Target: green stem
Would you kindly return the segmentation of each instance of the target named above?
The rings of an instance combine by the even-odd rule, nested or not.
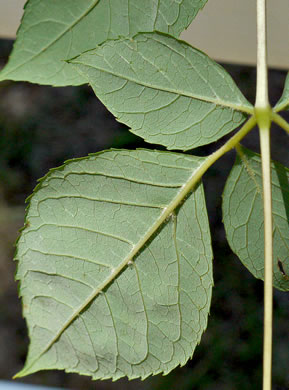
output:
[[[272,339],[273,317],[273,237],[272,214],[271,173],[270,148],[270,120],[267,126],[264,125],[259,128],[260,135],[262,166],[263,190],[264,216],[264,240],[265,244],[264,251],[265,255],[264,262],[264,334],[263,357],[263,390],[271,390],[272,353]]]
[[[270,131],[271,123],[272,113],[268,98],[267,52],[266,21],[266,0],[257,0],[257,88],[256,95],[255,112],[259,129],[261,149],[262,169],[263,191],[264,219],[264,332],[263,355],[263,390],[271,390],[272,386],[272,339],[273,317],[273,239],[272,216],[272,200],[271,177]]]
[[[218,159],[236,146],[253,128],[256,125],[257,121],[255,115],[251,117],[234,136],[229,139],[226,143],[215,152],[208,156],[200,168],[198,174],[199,178],[197,179],[200,180],[200,179],[210,166],[214,164]]]
[[[278,114],[273,112],[272,113],[272,120],[282,128],[289,134],[289,123]]]
[[[268,91],[267,58],[267,47],[266,24],[266,0],[257,0],[257,79],[256,98],[255,107],[262,108],[266,108],[269,106]]]

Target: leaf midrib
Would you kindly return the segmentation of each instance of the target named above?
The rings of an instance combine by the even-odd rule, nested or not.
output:
[[[61,33],[53,40],[44,47],[41,50],[25,61],[11,69],[7,72],[4,71],[4,77],[6,73],[6,76],[20,68],[36,58],[51,47],[53,45],[57,42],[69,31],[76,25],[84,18],[96,7],[100,0],[94,0],[93,4],[78,18],[71,24]],[[3,76],[2,79],[0,76],[0,80],[3,80]]]
[[[159,91],[165,92],[201,101],[214,104],[218,106],[222,106],[228,108],[248,114],[253,114],[253,108],[248,107],[241,105],[235,104],[218,99],[209,98],[198,94],[181,91],[175,88],[170,88],[155,86],[151,83],[138,80],[128,76],[99,67],[88,65],[74,59],[67,62],[76,65],[80,65],[85,67],[94,69],[111,75],[136,84],[141,86]],[[76,68],[81,75],[87,78],[88,77],[84,74],[76,66]]]
[[[112,270],[110,276],[106,278],[92,294],[90,294],[84,302],[65,323],[43,350],[23,371],[23,373],[33,366],[36,361],[48,351],[64,332],[74,321],[92,302],[110,283],[114,281],[125,268],[134,258],[161,226],[166,222],[167,218],[171,216],[174,211],[196,184],[198,180],[196,177],[201,170],[207,159],[204,159],[196,169],[194,169],[191,175],[181,188],[180,190],[172,200],[167,207],[164,208],[163,211],[150,228],[132,249],[130,252],[120,264]]]

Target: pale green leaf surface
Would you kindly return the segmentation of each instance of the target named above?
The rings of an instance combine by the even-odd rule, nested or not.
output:
[[[251,106],[244,97],[226,71],[203,53],[193,48],[186,43],[165,35],[156,33],[137,34],[133,39],[123,39],[107,42],[93,50],[89,51],[70,61],[87,80],[91,85],[99,98],[116,117],[119,121],[124,123],[130,127],[132,132],[142,137],[150,143],[161,144],[170,149],[188,150],[201,145],[215,141],[241,124],[246,118],[246,114],[240,111],[250,112]]]
[[[31,198],[25,225],[17,245],[18,272],[24,313],[28,326],[31,343],[25,367],[17,376],[23,376],[42,369],[62,369],[99,378],[144,378],[151,374],[167,373],[179,364],[183,365],[193,353],[207,324],[213,282],[211,241],[202,184],[198,184],[193,192],[189,192],[176,209],[183,189],[206,159],[164,152],[140,150],[135,151],[111,150],[68,162],[62,167],[51,171],[41,182]]]
[[[285,83],[284,90],[282,95],[280,99],[274,108],[274,109],[276,112],[287,109],[289,108],[289,72],[288,74]]]
[[[152,31],[157,30],[177,36],[190,24],[207,0],[87,0],[29,0],[26,5],[24,15],[10,59],[7,66],[0,74],[0,79],[21,80],[42,84],[59,86],[83,84],[85,80],[71,67],[66,64],[66,60],[94,47],[108,39],[114,39],[120,36],[130,36],[142,31]]]
[[[262,193],[262,172],[260,156],[242,147],[237,158],[226,184],[223,197],[223,217],[228,241],[232,249],[252,274],[257,278],[264,280],[264,223]],[[274,286],[280,290],[289,291],[289,170],[277,162],[272,162],[272,166],[273,230],[274,279]]]

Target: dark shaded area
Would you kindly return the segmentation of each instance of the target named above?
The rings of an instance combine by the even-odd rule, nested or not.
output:
[[[14,249],[13,244],[18,230],[23,224],[24,200],[32,191],[39,177],[43,176],[51,168],[62,164],[64,160],[83,156],[96,151],[112,147],[132,149],[136,147],[159,148],[145,143],[139,138],[128,132],[124,126],[116,122],[112,116],[95,97],[91,89],[86,86],[81,87],[55,88],[19,83],[5,82],[0,85],[0,278],[0,379],[10,379],[23,365],[27,350],[28,340],[26,327],[21,315],[21,305],[17,295],[17,287],[13,279],[15,265],[12,261]],[[73,389],[119,390],[136,388],[140,390],[148,389],[161,390],[189,389],[210,390],[253,390],[261,388],[262,370],[262,347],[263,283],[253,278],[232,253],[226,241],[221,214],[221,196],[225,181],[234,160],[234,151],[218,161],[206,174],[204,180],[215,257],[214,264],[215,285],[208,328],[191,361],[184,367],[178,368],[165,377],[159,375],[143,382],[122,380],[115,383],[108,381],[93,382],[88,378],[56,371],[38,373],[21,380],[26,383],[34,383]],[[274,305],[274,354],[273,381],[275,390],[289,390],[288,351],[289,344],[288,327],[288,295],[275,290]],[[256,72],[252,67],[224,65],[249,101],[254,102]],[[284,131],[274,127],[272,133],[272,157],[289,167],[288,138]],[[281,96],[286,72],[271,70],[270,75],[270,89],[272,106]],[[258,133],[255,129],[244,141],[245,146],[255,151],[259,150]],[[11,41],[0,41],[0,67],[4,63],[11,48]],[[211,153],[224,142],[224,138],[220,142],[200,148],[193,153],[203,155]],[[285,112],[284,116],[289,121],[289,115]]]

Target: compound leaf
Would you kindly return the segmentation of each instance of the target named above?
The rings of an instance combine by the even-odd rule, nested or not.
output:
[[[289,108],[289,72],[288,74],[285,83],[284,90],[282,95],[280,99],[276,105],[274,109],[277,112],[283,110],[285,110]]]
[[[130,127],[132,132],[142,137],[149,142],[163,145],[170,149],[188,150],[201,145],[215,141],[241,124],[246,118],[246,112],[251,112],[251,105],[244,97],[226,71],[204,54],[185,43],[174,38],[158,33],[137,34],[133,39],[123,39],[107,42],[93,50],[89,51],[70,61],[87,80],[91,85],[99,98],[116,117],[119,121],[124,123]]]
[[[66,60],[94,47],[108,39],[114,39],[120,36],[131,36],[140,31],[152,31],[157,30],[177,36],[187,27],[205,4],[207,0],[74,0],[30,0],[26,3],[24,15],[17,37],[12,54],[7,65],[0,74],[0,79],[21,80],[42,84],[47,84],[56,86],[75,85],[83,84],[85,80],[71,67],[66,64]]]
[[[189,182],[206,159],[196,157],[148,150],[126,151],[111,150],[68,162],[60,168],[52,170],[40,183],[31,198],[25,225],[17,245],[18,272],[24,315],[28,325],[31,342],[25,368],[16,376],[23,376],[42,369],[57,369],[89,375],[95,379],[118,378],[125,376],[132,378],[144,378],[151,374],[167,373],[179,364],[183,365],[192,354],[207,324],[213,282],[211,242],[203,189],[200,182],[192,191],[188,190]]]
[[[261,159],[259,155],[247,149],[240,147],[237,158],[226,184],[223,196],[223,217],[228,241],[232,249],[252,274],[257,278],[264,280],[264,224],[262,190],[262,176]],[[289,170],[279,163],[272,162],[272,172],[273,224],[274,286],[280,290],[289,291]]]

